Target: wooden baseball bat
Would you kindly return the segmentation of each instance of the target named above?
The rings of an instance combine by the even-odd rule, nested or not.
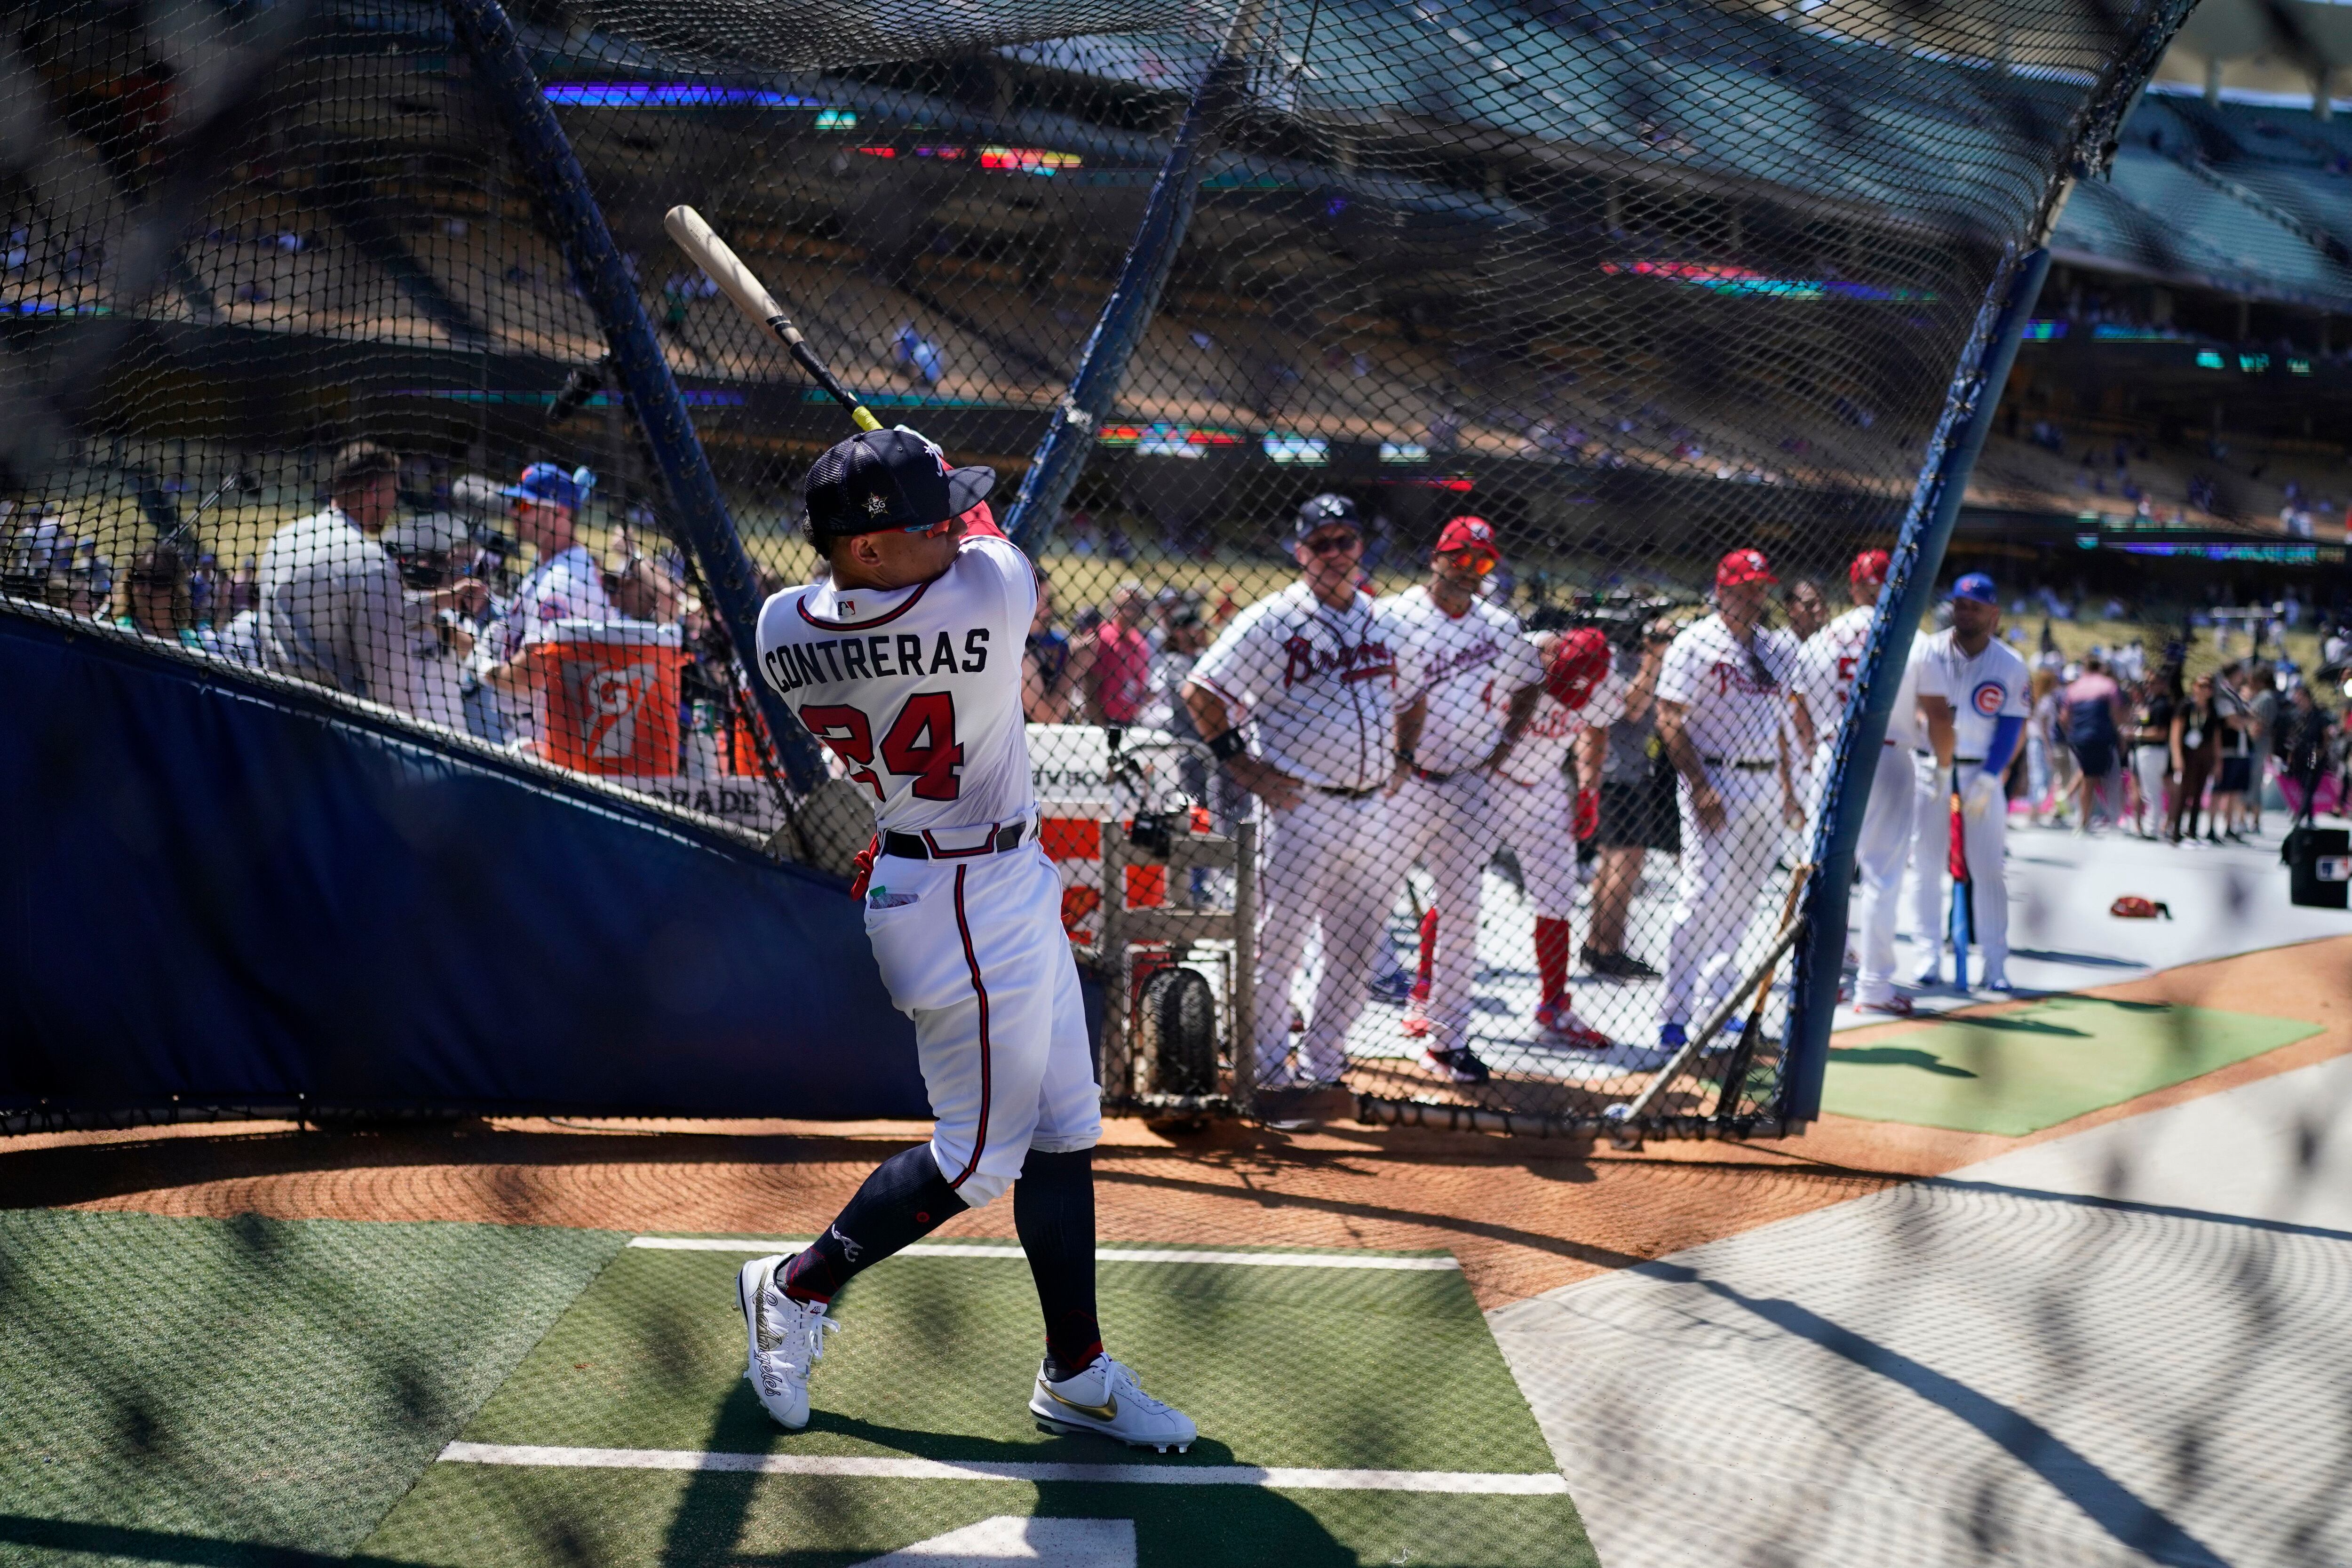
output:
[[[880,421],[824,365],[765,286],[693,207],[680,205],[669,210],[663,222],[667,233],[750,321],[777,338],[816,384],[848,411],[856,427],[866,432],[881,429]]]

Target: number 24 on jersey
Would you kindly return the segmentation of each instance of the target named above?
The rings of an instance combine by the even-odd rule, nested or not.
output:
[[[953,696],[947,692],[918,692],[908,698],[882,736],[878,749],[883,767],[893,774],[913,778],[912,795],[924,800],[949,801],[959,798],[964,748],[955,738],[956,721]],[[877,750],[872,721],[863,710],[848,706],[813,705],[801,709],[801,717],[811,731],[850,767],[849,778],[872,789],[878,800],[887,795],[873,770]]]

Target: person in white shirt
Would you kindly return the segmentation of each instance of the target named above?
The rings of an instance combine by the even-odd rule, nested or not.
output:
[[[407,637],[415,701],[409,710],[414,716],[464,732],[467,729],[463,687],[465,667],[477,638],[471,623],[453,610],[445,610]],[[411,593],[429,593],[457,583],[473,552],[469,529],[463,520],[447,512],[409,515],[387,528],[380,539]]]
[[[528,742],[538,742],[545,733],[546,700],[533,648],[554,635],[556,623],[568,619],[611,621],[619,617],[604,585],[603,567],[593,552],[577,540],[577,517],[594,479],[584,468],[568,474],[552,463],[530,464],[517,483],[504,491],[513,506],[518,536],[537,550],[537,563],[518,585],[503,616],[488,633],[492,642],[481,680],[499,695],[509,733]]]
[[[455,583],[431,591],[408,591],[379,537],[398,509],[397,458],[371,443],[355,443],[339,453],[330,475],[328,508],[278,530],[262,553],[261,586],[253,635],[262,667],[423,716],[432,680],[414,661],[417,637],[432,633],[439,612],[478,610],[486,593],[478,582]]]
[[[1301,580],[1235,616],[1180,689],[1198,729],[1234,781],[1264,805],[1255,1009],[1255,1081],[1261,1088],[1319,1088],[1337,1084],[1346,1063],[1341,1045],[1367,1000],[1364,984],[1406,867],[1390,824],[1386,794],[1397,772],[1395,715],[1396,627],[1355,584],[1364,541],[1356,508],[1345,497],[1326,493],[1303,505],[1290,533]],[[1292,989],[1318,922],[1323,935],[1321,973],[1295,1063],[1291,1058]]]
[[[1433,552],[1430,581],[1378,603],[1397,628],[1398,758],[1402,765],[1389,811],[1402,863],[1423,862],[1431,874],[1433,898],[1423,921],[1436,921],[1431,985],[1406,1016],[1405,1034],[1425,1039],[1423,1064],[1458,1083],[1477,1083],[1490,1075],[1468,1042],[1485,869],[1499,840],[1499,820],[1490,778],[1528,726],[1540,695],[1545,668],[1515,615],[1483,597],[1481,591],[1501,560],[1491,525],[1477,516],[1459,516],[1444,523]]]
[[[1982,952],[1981,986],[2000,993],[2012,989],[2006,974],[2008,909],[2005,878],[2006,773],[2020,746],[2029,709],[2026,699],[2030,675],[2021,658],[1997,637],[2000,613],[1992,580],[1984,574],[1969,574],[1953,584],[1953,626],[1920,640],[1916,673],[1916,705],[1927,744],[1915,757],[1916,834],[1913,869],[1914,914],[1927,955],[1916,977],[1922,987],[1938,984],[1947,923],[1951,795],[1960,795],[1966,861],[1973,889],[1970,927]]]
[[[808,1373],[823,1352],[829,1302],[853,1277],[959,1215],[1012,1191],[1014,1226],[1030,1264],[1044,1318],[1045,1355],[1029,1394],[1028,1414],[1049,1428],[1181,1452],[1198,1436],[1192,1420],[1140,1390],[1132,1370],[1105,1354],[1097,1312],[1093,1151],[1100,1131],[1099,1105],[1076,970],[1062,922],[1060,878],[1042,848],[1023,708],[1023,642],[1035,606],[1036,582],[1028,559],[996,530],[983,501],[995,477],[986,467],[950,468],[939,447],[902,426],[863,433],[822,453],[804,481],[808,539],[830,560],[830,580],[778,593],[762,605],[756,634],[758,671],[872,796],[877,834],[851,888],[891,1002],[913,1020],[919,1067],[936,1120],[931,1140],[884,1161],[817,1239],[797,1254],[753,1258],[738,1273],[751,1383],[772,1418],[795,1431],[810,1422]]]
[[[1906,663],[1884,741],[1874,759],[1849,759],[1849,785],[1868,791],[1855,860],[1861,884],[1856,914],[1864,933],[1854,1003],[1861,1011],[1908,1016],[1911,1004],[1895,988],[1895,937],[1903,875],[1912,845],[1915,799],[1912,752],[1920,742],[1912,668]],[[1808,805],[1808,845],[1817,838],[1826,784],[1889,571],[1890,556],[1883,550],[1858,553],[1849,571],[1855,606],[1832,622],[1800,651],[1790,700],[1799,737],[1811,739],[1815,788]]]
[[[1660,1008],[1660,1047],[1670,1050],[1684,1045],[1688,1022],[1721,1000],[1737,982],[1736,957],[1775,862],[1783,828],[1801,815],[1790,786],[1782,728],[1785,691],[1798,651],[1792,637],[1762,626],[1768,589],[1777,582],[1760,551],[1740,548],[1721,558],[1715,581],[1717,612],[1686,627],[1667,649],[1656,690],[1659,737],[1680,778],[1682,844],[1678,899],[1670,926]]]

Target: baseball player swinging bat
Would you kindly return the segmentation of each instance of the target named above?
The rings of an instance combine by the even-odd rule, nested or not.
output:
[[[1949,829],[1948,870],[1953,882],[1948,926],[1955,956],[1955,982],[1961,992],[1969,990],[1969,952],[1972,933],[1972,892],[1966,848],[1963,797],[1957,785],[1958,769],[1953,771],[1956,783],[1949,795],[1950,825]]]
[[[831,374],[763,284],[693,207],[681,205],[669,210],[664,217],[665,229],[752,323],[775,336],[818,386],[847,410],[858,429],[869,432],[881,430],[880,421]]]

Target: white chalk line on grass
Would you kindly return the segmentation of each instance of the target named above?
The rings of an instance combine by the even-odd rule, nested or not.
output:
[[[778,1476],[929,1481],[1236,1486],[1290,1490],[1358,1490],[1474,1495],[1540,1496],[1567,1495],[1566,1480],[1556,1472],[1496,1473],[1161,1464],[1086,1464],[1005,1461],[946,1461],[908,1458],[774,1455],[682,1450],[601,1448],[484,1444],[453,1441],[438,1456],[440,1462],[533,1468],[738,1472]]]
[[[1199,1264],[1419,1271],[1459,1271],[1460,1264],[1451,1257],[1410,1257],[1346,1254],[1244,1252],[1104,1247],[1097,1251],[1097,1263]],[[633,1247],[667,1250],[761,1253],[804,1245],[807,1238],[793,1240],[638,1236],[627,1244]],[[1016,1247],[950,1243],[915,1243],[892,1256],[1020,1259],[1025,1255]]]

